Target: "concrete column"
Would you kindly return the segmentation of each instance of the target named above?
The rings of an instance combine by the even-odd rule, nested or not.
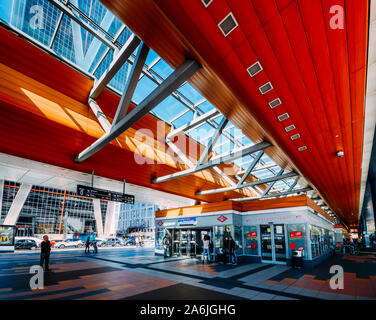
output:
[[[113,228],[112,227],[114,220],[114,202],[112,201],[108,201],[106,213],[105,224],[104,230],[104,234],[105,236],[109,236],[112,232],[111,232]]]
[[[94,214],[96,222],[96,226],[98,237],[102,237],[104,235],[103,226],[102,215],[100,201],[99,199],[93,199]]]
[[[29,194],[31,190],[32,186],[33,185],[27,184],[22,184],[14,200],[4,221],[4,225],[15,225],[18,219],[20,213]]]

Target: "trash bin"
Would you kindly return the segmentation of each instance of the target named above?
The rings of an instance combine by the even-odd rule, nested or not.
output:
[[[304,251],[302,250],[294,250],[292,253],[292,267],[297,268],[303,268],[303,263]]]

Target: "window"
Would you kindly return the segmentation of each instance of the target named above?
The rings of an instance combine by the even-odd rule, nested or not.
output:
[[[245,255],[258,255],[258,236],[257,227],[255,226],[252,226],[248,227],[244,227],[244,239]]]

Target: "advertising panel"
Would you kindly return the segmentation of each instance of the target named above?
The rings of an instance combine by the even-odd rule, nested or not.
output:
[[[15,226],[1,225],[0,226],[0,251],[13,251],[14,249]]]

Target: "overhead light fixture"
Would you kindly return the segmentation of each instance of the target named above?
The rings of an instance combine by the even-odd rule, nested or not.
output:
[[[291,131],[295,129],[295,126],[293,125],[291,125],[285,128],[286,133],[287,132]]]
[[[205,7],[207,8],[213,0],[201,0]]]
[[[283,114],[279,116],[278,115],[278,120],[281,121],[285,120],[285,119],[289,118],[289,117],[288,113],[285,113]]]
[[[263,70],[261,65],[258,60],[257,62],[250,66],[247,70],[251,77],[255,76],[255,75]]]
[[[276,99],[268,103],[271,109],[272,107],[272,109],[278,106],[279,104],[280,106],[282,102],[281,101],[279,98]]]
[[[231,33],[238,25],[232,13],[230,12],[218,25],[219,28],[225,37]]]
[[[299,138],[300,138],[300,134],[296,134],[290,137],[292,139],[290,140],[295,140]]]
[[[262,94],[266,94],[268,92],[273,89],[273,87],[271,83],[269,82],[265,84],[259,88],[259,89]]]

